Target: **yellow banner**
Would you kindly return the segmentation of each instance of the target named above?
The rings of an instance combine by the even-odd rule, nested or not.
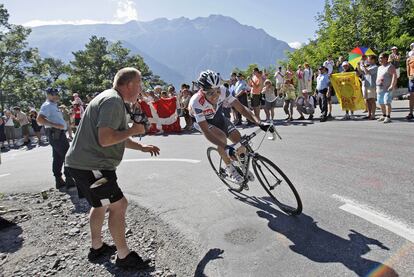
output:
[[[356,74],[356,72],[347,72],[343,73],[332,74],[330,80],[332,84],[342,110],[350,110],[354,111],[359,110],[365,110],[365,103],[362,94],[361,87],[359,79]]]

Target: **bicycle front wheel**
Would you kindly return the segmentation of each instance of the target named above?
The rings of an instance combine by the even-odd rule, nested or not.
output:
[[[265,190],[274,201],[278,205],[280,209],[287,213],[291,215],[299,215],[302,211],[302,203],[298,193],[293,185],[287,176],[283,173],[281,169],[276,166],[273,162],[262,156],[258,155],[252,160],[253,168],[254,172],[258,180]]]
[[[234,183],[227,174],[225,170],[226,166],[219,153],[217,149],[213,147],[209,147],[207,150],[207,156],[210,164],[216,174],[227,187],[232,190],[237,192],[241,192],[243,190],[243,186],[239,184]]]

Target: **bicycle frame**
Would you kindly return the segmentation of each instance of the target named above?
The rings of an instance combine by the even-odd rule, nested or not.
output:
[[[255,137],[263,130],[259,129],[249,135],[243,135],[238,143],[237,143],[232,146],[236,149],[237,149],[241,147],[245,147],[246,151],[247,161],[246,159],[245,164],[246,166],[243,167],[244,171],[242,171],[244,179],[243,184],[245,184],[249,182],[248,175],[249,169],[251,165],[250,161],[255,159],[259,154],[255,152],[249,142]],[[274,130],[272,141],[276,139],[276,135],[281,139],[280,135],[279,135],[275,129]]]

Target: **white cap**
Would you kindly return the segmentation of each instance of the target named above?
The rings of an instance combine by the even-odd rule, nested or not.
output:
[[[410,44],[410,48],[414,48],[414,42]]]
[[[396,50],[399,49],[395,46],[394,46],[390,49],[392,50]]]
[[[348,61],[344,61],[342,64],[342,66],[346,66],[345,65],[349,66],[349,62]]]

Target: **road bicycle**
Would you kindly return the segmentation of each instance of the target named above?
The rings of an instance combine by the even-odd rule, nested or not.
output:
[[[232,191],[239,192],[249,189],[248,183],[252,183],[255,179],[249,169],[252,167],[257,180],[279,208],[288,214],[293,215],[299,215],[302,211],[302,203],[299,195],[292,183],[279,167],[275,165],[272,161],[258,153],[253,147],[251,140],[259,134],[263,130],[260,129],[248,135],[243,135],[240,141],[232,146],[236,149],[243,146],[246,150],[243,163],[239,158],[232,163],[243,178],[243,183],[236,183],[227,173],[225,169],[226,165],[221,158],[216,147],[209,147],[207,150],[207,156],[210,164],[216,174],[227,187]],[[269,131],[272,135],[269,139],[274,140],[281,137],[277,131],[273,124],[270,124],[258,148],[259,148]]]

